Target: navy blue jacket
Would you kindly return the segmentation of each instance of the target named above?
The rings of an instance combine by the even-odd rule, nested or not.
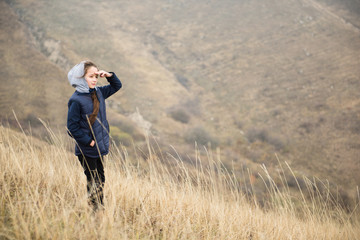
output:
[[[112,73],[113,75],[107,79],[110,84],[105,86],[99,87],[95,89],[90,89],[90,91],[95,91],[100,104],[99,112],[97,116],[97,119],[93,125],[91,130],[87,119],[93,111],[93,104],[91,98],[90,93],[81,93],[76,90],[70,98],[68,104],[68,110],[67,127],[70,133],[69,134],[76,140],[75,151],[76,156],[83,154],[87,157],[96,158],[108,154],[109,150],[109,125],[107,121],[105,99],[109,97],[120,89],[122,85],[120,81],[114,73]],[[94,147],[89,146],[93,139],[96,143]]]

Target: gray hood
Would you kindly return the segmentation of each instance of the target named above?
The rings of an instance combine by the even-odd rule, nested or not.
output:
[[[68,79],[70,83],[78,92],[85,93],[89,93],[89,87],[84,77],[83,78],[84,72],[84,65],[85,61],[83,61],[73,67],[68,73]]]

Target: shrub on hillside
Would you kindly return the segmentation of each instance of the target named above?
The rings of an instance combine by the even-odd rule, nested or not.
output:
[[[182,123],[188,123],[190,119],[190,116],[189,115],[185,110],[181,109],[175,109],[171,111],[170,112],[170,116],[175,120]]]
[[[313,129],[313,124],[309,122],[304,122],[299,125],[300,130],[302,130],[306,132],[307,133],[311,133]]]
[[[122,130],[115,126],[110,126],[110,135],[111,137],[117,145],[121,145],[120,144],[127,146],[130,146],[132,142],[132,137],[127,133],[122,131]]]
[[[306,184],[302,176],[298,176],[288,173],[285,176],[287,185],[292,188],[299,189],[301,190],[306,189]]]
[[[182,105],[187,111],[188,112],[192,115],[196,116],[200,116],[201,114],[201,104],[200,100],[198,96],[197,96],[192,99],[188,100],[184,103]]]
[[[28,114],[26,118],[24,120],[25,125],[28,124],[32,127],[37,127],[42,126],[42,124],[36,115],[32,113]]]
[[[127,118],[123,118],[121,119],[117,119],[113,121],[112,122],[112,127],[114,127],[118,128],[121,132],[125,133],[130,136],[136,141],[140,141],[144,140],[144,135],[139,130],[135,124],[128,119]],[[110,130],[110,134],[112,133]],[[116,129],[115,131],[117,131]]]
[[[263,141],[261,142],[266,142],[267,139],[269,134],[268,135],[268,131],[265,129],[261,129],[251,128],[247,131],[246,135],[247,139],[252,143],[258,140]]]
[[[278,150],[280,150],[284,148],[285,146],[285,142],[281,136],[273,134],[270,134],[267,129],[262,128],[260,129],[252,128],[247,131],[246,136],[250,143],[251,142],[252,143],[256,141],[266,142],[272,145]]]
[[[185,138],[186,142],[192,144],[195,142],[201,145],[206,145],[210,143],[212,148],[218,146],[218,141],[213,137],[202,127],[196,127],[191,129],[186,133]]]
[[[129,134],[133,134],[135,131],[136,127],[131,123],[127,121],[122,120],[120,121],[115,121],[115,123],[114,124],[123,131]]]
[[[185,76],[177,74],[175,74],[175,76],[178,82],[187,89],[189,88],[189,81]]]
[[[244,122],[237,120],[235,121],[234,122],[234,123],[237,127],[238,129],[242,129],[244,125]]]
[[[277,135],[270,135],[266,140],[268,143],[274,146],[276,150],[280,150],[284,149],[286,144],[285,143],[284,139],[281,136]]]

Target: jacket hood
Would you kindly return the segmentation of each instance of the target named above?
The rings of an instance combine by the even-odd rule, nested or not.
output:
[[[84,77],[83,78],[84,72],[84,65],[85,61],[83,61],[73,67],[68,73],[68,79],[72,87],[73,86],[78,92],[83,93],[89,93],[89,87]]]

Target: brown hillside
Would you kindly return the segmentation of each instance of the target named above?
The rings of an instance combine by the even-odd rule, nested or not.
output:
[[[29,121],[34,125],[38,124],[37,118],[39,117],[50,122],[63,125],[65,121],[66,111],[64,104],[69,94],[69,90],[66,86],[64,80],[64,72],[56,65],[52,63],[43,55],[36,50],[33,44],[33,36],[10,7],[4,2],[0,2],[0,16],[1,30],[0,39],[1,67],[0,105],[1,113],[0,117],[2,120],[13,119],[13,109],[19,119],[27,122]]]
[[[101,1],[41,1],[21,0],[2,4],[2,29],[9,29],[1,33],[4,68],[1,107],[7,115],[11,106],[26,118],[30,112],[48,119],[66,119],[66,100],[73,90],[66,84],[66,73],[70,65],[84,58],[92,59],[105,69],[115,71],[123,81],[125,87],[108,102],[113,121],[127,117],[138,109],[145,119],[152,124],[151,131],[163,141],[185,149],[192,146],[191,141],[205,142],[209,140],[222,150],[221,156],[224,162],[239,168],[249,159],[253,162],[270,166],[277,164],[274,152],[278,153],[279,158],[290,162],[294,168],[306,174],[328,179],[351,190],[360,183],[359,169],[360,139],[360,105],[359,64],[360,44],[357,26],[358,13],[345,7],[339,9],[325,1],[236,1],[232,0],[218,1]],[[9,97],[18,94],[16,101],[10,102]],[[21,93],[26,87],[32,90]],[[10,84],[14,78],[18,84]],[[28,84],[30,80],[37,84]]]

